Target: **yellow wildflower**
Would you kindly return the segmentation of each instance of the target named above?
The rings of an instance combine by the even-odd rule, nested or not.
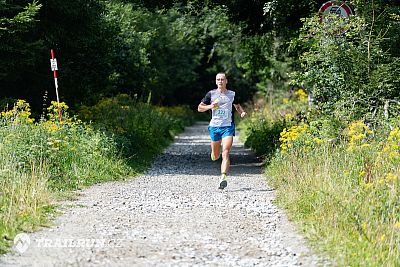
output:
[[[296,91],[295,94],[298,98],[299,98],[300,102],[306,102],[308,101],[308,97],[304,90],[302,89],[300,89]]]
[[[18,100],[15,104],[12,110],[6,111],[1,112],[1,117],[5,118],[7,120],[15,122],[33,123],[34,119],[30,117],[31,113],[30,104],[28,103],[24,100]]]
[[[293,119],[293,115],[291,113],[287,113],[286,115],[285,113],[285,121],[291,121]]]
[[[398,127],[396,127],[389,133],[388,140],[389,141],[395,141],[396,139],[400,139],[400,131]]]
[[[388,173],[386,176],[386,179],[390,182],[395,182],[397,180],[397,176],[392,173]]]
[[[367,228],[367,222],[365,222],[362,224],[362,227],[365,231]]]
[[[295,141],[307,130],[308,126],[307,124],[302,124],[304,125],[294,126],[290,127],[289,129],[285,128],[283,130],[280,134],[280,136],[279,140],[281,141],[281,145],[280,146],[282,150],[285,150],[289,148],[293,147],[293,142]]]
[[[357,141],[361,140],[367,136],[364,134],[356,134],[352,136],[351,139],[353,141]]]
[[[60,102],[59,105],[57,101],[51,101],[51,105],[46,109],[49,111],[57,111],[57,113],[59,108],[63,110],[66,110],[70,107],[64,102]]]
[[[367,148],[371,146],[370,144],[363,144],[362,143],[361,148]]]
[[[317,144],[319,145],[320,144],[323,142],[320,138],[314,138],[313,141]]]
[[[369,147],[369,144],[362,144],[363,140],[367,137],[367,134],[372,134],[373,132],[369,129],[370,128],[361,121],[356,121],[351,123],[348,127],[347,135],[349,138],[349,148],[348,150],[350,151],[357,147],[361,145],[362,149],[363,148]]]
[[[389,154],[389,158],[398,158],[400,155],[400,153],[396,151],[391,151]]]
[[[379,239],[380,241],[384,241],[386,237],[385,234],[382,234]]]
[[[365,189],[368,190],[372,188],[373,186],[373,182],[369,183],[366,183],[364,186]]]

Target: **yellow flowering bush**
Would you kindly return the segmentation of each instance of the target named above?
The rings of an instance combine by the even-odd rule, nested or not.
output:
[[[12,109],[1,113],[1,121],[6,126],[14,126],[0,128],[0,153],[10,154],[18,164],[18,169],[24,169],[24,171],[30,171],[30,166],[32,163],[40,165],[43,161],[49,167],[50,175],[50,183],[57,187],[70,187],[74,188],[82,182],[77,177],[85,177],[84,173],[92,172],[100,167],[94,167],[99,160],[104,161],[103,157],[117,158],[117,148],[113,140],[102,133],[93,130],[92,128],[75,117],[70,117],[67,111],[69,107],[64,102],[58,103],[53,100],[47,110],[47,114],[43,115],[39,121],[35,123],[31,117],[30,104],[22,100],[18,100]],[[105,169],[108,164],[112,164],[112,160],[107,163],[101,163]],[[96,179],[97,174],[91,174],[92,178]],[[71,165],[75,166],[75,170],[71,170]]]
[[[66,112],[66,109],[67,111],[69,107],[68,106],[65,102],[61,102],[59,103],[55,101],[51,101],[51,105],[47,108],[48,112],[48,116],[50,120],[54,120],[55,121],[60,119],[60,115],[62,118],[62,114]],[[62,119],[61,120],[62,122]]]
[[[294,144],[299,137],[304,134],[305,130],[306,131],[308,127],[307,123],[302,125],[296,125],[289,128],[284,128],[282,132],[281,131],[280,136],[279,140],[281,141],[280,149],[281,148],[283,152],[293,147]]]
[[[296,123],[296,121],[300,121],[299,117],[301,117],[305,114],[309,112],[308,103],[308,96],[304,90],[304,89],[300,88],[293,93],[288,97],[282,98],[281,103],[282,103],[278,108],[280,114],[283,118],[286,123],[292,124],[293,122]]]
[[[299,101],[303,103],[307,103],[308,101],[308,96],[305,91],[301,88],[298,90],[294,92],[296,93],[294,93],[297,97]]]
[[[282,98],[282,102],[284,105],[291,106],[297,106],[300,104],[298,103],[303,103],[303,104],[308,102],[308,96],[304,89],[300,88],[294,92],[292,97],[286,97]]]
[[[12,109],[8,111],[1,111],[0,116],[4,121],[8,121],[8,123],[33,123],[34,119],[30,117],[31,113],[30,104],[28,103],[24,100],[18,100]]]
[[[366,148],[370,146],[370,145],[366,143],[368,141],[368,137],[370,137],[373,133],[373,132],[364,122],[360,121],[356,121],[351,123],[345,131],[349,141],[348,142],[348,151],[351,151],[358,148]]]
[[[370,129],[364,122],[360,121],[354,121],[348,125],[344,132],[347,142],[347,152],[352,153],[359,159],[362,170],[368,168],[367,175],[361,176],[359,177],[364,178],[365,183],[372,183],[372,173],[370,169],[375,165],[370,163],[367,167],[365,163],[370,161],[374,158],[373,154],[375,153],[375,145],[371,139],[373,133]],[[368,184],[368,188],[372,187]]]
[[[391,130],[387,138],[386,142],[383,143],[383,147],[381,151],[377,154],[380,159],[384,158],[387,160],[391,160],[398,161],[400,158],[400,131],[399,127],[396,127],[392,130]]]
[[[74,117],[70,117],[67,111],[69,108],[67,104],[63,102],[58,103],[55,101],[51,101],[51,105],[47,109],[48,113],[47,114],[47,119],[41,119],[41,125],[50,133],[56,133],[63,130],[70,132],[75,132],[82,129],[86,127],[81,120]]]
[[[329,140],[333,140],[333,138],[335,131],[331,130],[335,125],[333,122],[323,119],[315,121],[311,121],[307,124],[308,123],[303,123],[286,128],[280,133],[279,141],[281,142],[280,146],[281,152],[285,153],[287,150],[294,149],[299,149],[304,152],[308,152],[315,148],[320,146],[324,144]]]

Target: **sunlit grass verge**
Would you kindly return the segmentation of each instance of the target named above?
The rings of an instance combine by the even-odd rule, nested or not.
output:
[[[345,122],[333,116],[321,113],[308,107],[305,94],[299,89],[287,98],[274,99],[274,104],[259,108],[246,120],[241,123],[242,137],[246,144],[267,158],[266,165],[266,175],[269,184],[276,188],[277,204],[285,208],[290,216],[304,232],[316,249],[329,256],[336,266],[400,266],[400,118],[382,119],[378,123],[367,125],[362,121]]]
[[[329,254],[334,260],[338,266],[400,266],[400,260],[400,170],[399,143],[400,139],[399,128],[395,127],[392,131],[380,130],[378,138],[363,122],[354,122],[349,125],[345,132],[343,140],[338,141],[334,144],[312,135],[309,127],[305,125],[298,127],[296,138],[292,133],[294,129],[289,129],[281,135],[281,149],[272,160],[266,169],[267,176],[272,185],[277,189],[277,202],[287,209],[292,219],[299,222],[306,236],[322,251]]]
[[[0,254],[5,252],[15,234],[19,231],[31,231],[34,225],[39,225],[44,224],[47,211],[51,208],[49,201],[50,196],[47,187],[48,178],[49,173],[46,166],[37,166],[32,162],[28,163],[30,170],[24,170],[19,168],[15,169],[19,162],[15,162],[2,151],[0,163],[1,170],[0,186],[1,190],[0,201],[1,206],[0,215],[0,232],[1,236],[0,245]]]
[[[143,171],[149,164],[152,158],[164,148],[172,140],[174,135],[192,122],[190,112],[184,108],[157,108],[133,101],[123,106],[113,107],[113,99],[106,99],[98,104],[107,103],[111,105],[104,105],[104,109],[86,108],[103,114],[97,114],[98,119],[94,125],[88,124],[68,115],[66,105],[61,103],[62,118],[60,122],[57,102],[48,108],[48,114],[35,123],[31,117],[29,104],[23,101],[18,101],[12,110],[2,112],[0,119],[0,253],[6,252],[16,234],[21,231],[32,231],[38,226],[46,224],[50,215],[54,213],[54,199],[59,198],[60,192],[67,192],[99,182],[127,178]],[[181,112],[186,112],[187,116],[183,116]]]
[[[48,216],[48,211],[52,211],[54,197],[57,192],[72,190],[101,181],[111,180],[121,178],[134,173],[119,154],[116,144],[111,138],[76,119],[69,117],[66,112],[67,106],[62,104],[63,117],[60,123],[58,116],[58,108],[53,104],[49,109],[49,114],[36,123],[31,119],[29,104],[23,101],[18,101],[12,110],[2,112],[0,120],[0,238],[0,252],[5,252],[16,233],[20,231],[31,231],[37,226],[45,223]]]

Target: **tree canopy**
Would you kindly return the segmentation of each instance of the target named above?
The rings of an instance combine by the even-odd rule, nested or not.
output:
[[[47,95],[54,100],[54,84],[49,65],[50,49],[54,49],[59,67],[58,73],[61,98],[75,108],[83,104],[93,104],[103,97],[126,93],[139,99],[151,99],[152,103],[167,105],[181,104],[196,105],[206,91],[214,87],[215,72],[226,71],[234,89],[238,91],[242,101],[249,100],[255,92],[270,93],[291,77],[317,95],[324,90],[333,94],[332,98],[324,93],[320,100],[329,98],[329,103],[337,103],[337,97],[353,90],[341,88],[338,95],[328,88],[328,76],[341,75],[351,75],[345,80],[354,80],[354,87],[366,77],[377,86],[384,84],[385,98],[396,98],[396,80],[389,82],[377,79],[386,71],[395,76],[399,54],[399,4],[394,0],[354,1],[350,2],[356,14],[345,37],[329,36],[326,27],[316,19],[300,20],[313,17],[324,1],[234,0],[181,1],[173,0],[146,1],[140,0],[74,0],[70,1],[52,0],[0,0],[0,7],[0,92],[2,98],[23,98],[31,102],[35,108],[41,108],[43,96]],[[361,65],[352,64],[355,60],[368,61],[371,72],[363,73]],[[321,71],[324,84],[313,83],[311,72]],[[338,55],[338,69],[332,69],[335,55]],[[340,55],[347,55],[348,61],[339,61]],[[304,65],[310,70],[304,73]],[[320,68],[325,63],[328,69]]]

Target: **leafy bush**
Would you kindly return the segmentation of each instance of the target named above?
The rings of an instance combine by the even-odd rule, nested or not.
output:
[[[292,41],[293,47],[297,44],[306,49],[301,57],[302,67],[301,71],[292,73],[295,83],[303,85],[314,97],[317,108],[326,114],[332,114],[348,122],[359,119],[368,119],[375,122],[381,119],[387,101],[399,99],[400,75],[399,58],[394,57],[383,48],[386,39],[382,34],[392,23],[388,25],[377,23],[384,18],[373,18],[370,22],[368,17],[353,16],[348,19],[332,16],[322,23],[318,15],[304,20],[304,25],[301,31],[299,39]],[[382,16],[387,18],[387,13],[383,12]]]
[[[79,111],[80,116],[87,121],[92,121],[94,126],[99,129],[103,130],[116,140],[123,153],[133,161],[138,160],[143,157],[152,156],[161,151],[172,139],[176,133],[182,130],[184,126],[190,125],[193,121],[194,116],[194,112],[187,107],[164,107],[156,108],[148,104],[140,102],[124,94],[121,94],[113,98],[107,98],[102,100],[97,104],[91,107],[83,106]]]
[[[283,129],[285,125],[283,121],[270,121],[263,118],[254,113],[253,113],[251,117],[250,121],[241,125],[242,132],[244,136],[244,142],[247,147],[251,148],[259,155],[261,155],[267,158],[274,154],[276,150],[279,145],[279,134]]]
[[[258,107],[258,110],[254,110],[251,115],[250,119],[244,121],[238,126],[242,131],[241,137],[246,145],[254,150],[259,155],[264,156],[267,160],[274,155],[280,144],[280,134],[285,128],[295,124],[300,121],[303,121],[308,110],[307,100],[307,96],[303,89],[299,89],[291,93],[282,99],[274,99],[274,102],[270,101],[268,104],[264,103],[262,107]]]

